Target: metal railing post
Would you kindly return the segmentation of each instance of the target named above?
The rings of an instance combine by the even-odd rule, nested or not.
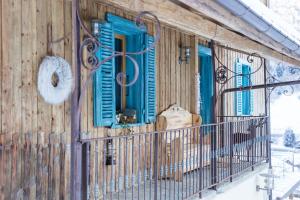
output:
[[[154,200],[157,200],[158,194],[158,132],[155,132],[154,137]]]
[[[251,140],[251,148],[252,152],[251,155],[252,153],[251,160],[251,165],[252,171],[254,171],[254,167],[255,161],[254,162],[255,157],[255,153],[256,149],[255,148],[256,144],[255,146],[256,132],[256,124],[253,122],[257,121],[255,119],[251,119],[250,128]]]
[[[217,148],[216,133],[216,129],[213,129],[211,133],[211,163],[210,167],[211,171],[211,185],[215,185],[210,188],[215,189],[216,189],[215,183],[217,182],[216,177],[217,179],[216,175],[217,173],[217,169],[216,162],[217,164],[217,160],[216,156],[217,158],[216,152]]]
[[[270,138],[271,140],[270,135],[270,117],[268,116],[266,120],[266,126],[265,124],[266,133],[265,133],[267,137],[266,144],[266,149],[267,159],[267,163],[269,163],[269,168],[273,168],[270,166],[272,166],[271,159],[271,147]]]
[[[200,174],[199,180],[200,178],[199,183],[199,190],[200,190],[199,194],[199,198],[202,198],[202,193],[201,193],[203,185],[202,180],[202,175],[203,177],[202,171],[203,171],[202,167],[203,169],[202,165],[203,159],[203,154],[202,150],[203,146],[203,135],[201,129],[201,127],[199,127],[199,133],[197,134],[200,134],[200,157],[199,155],[200,159],[200,172],[199,176]]]
[[[90,156],[90,144],[88,143],[83,143],[82,145],[82,149],[83,153],[82,160],[83,165],[82,166],[82,200],[89,199],[88,194],[89,196],[88,186],[89,188],[89,166],[90,160],[89,162]]]
[[[230,139],[229,137],[230,143],[230,182],[232,182],[233,168],[233,147],[234,143],[233,138],[234,126],[234,122],[230,122],[229,125],[229,135]]]

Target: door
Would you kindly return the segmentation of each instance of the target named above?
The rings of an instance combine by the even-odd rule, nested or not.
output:
[[[200,114],[202,118],[202,124],[208,124],[213,123],[214,115],[213,110],[214,103],[213,98],[214,94],[213,83],[213,71],[212,58],[211,49],[203,46],[199,46],[198,57],[199,55],[199,62],[200,84]]]

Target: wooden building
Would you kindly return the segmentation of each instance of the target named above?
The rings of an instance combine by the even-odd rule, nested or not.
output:
[[[91,83],[88,87],[81,109],[81,138],[86,139],[133,135],[143,133],[154,133],[158,128],[156,117],[175,104],[194,115],[199,116],[208,107],[211,118],[205,119],[207,124],[220,122],[221,115],[236,116],[239,108],[237,104],[239,94],[249,95],[250,100],[246,106],[249,110],[240,115],[267,116],[266,90],[255,90],[248,93],[229,93],[225,95],[225,103],[221,106],[220,95],[224,89],[251,85],[247,76],[239,86],[236,75],[237,65],[251,65],[251,84],[255,85],[267,83],[265,68],[268,59],[277,58],[296,65],[300,65],[300,57],[283,49],[278,42],[272,40],[253,28],[249,27],[234,15],[226,14],[223,21],[212,17],[209,2],[206,13],[197,8],[201,3],[205,4],[208,0],[201,1],[185,0],[172,1],[166,0],[107,0],[80,0],[80,14],[85,24],[91,29],[92,20],[108,21],[108,15],[133,22],[138,12],[145,10],[153,12],[161,21],[160,38],[155,48],[155,87],[155,119],[146,121],[143,114],[141,123],[111,126],[103,125],[95,125],[95,94]],[[39,66],[45,56],[58,56],[63,58],[74,68],[72,24],[72,0],[0,0],[0,39],[0,100],[1,104],[0,121],[0,199],[71,199],[70,173],[71,167],[71,99],[59,105],[51,105],[45,102],[37,88]],[[97,165],[94,148],[104,149],[106,144],[99,141],[99,143],[89,143],[90,154],[89,177],[90,188],[94,188],[96,179],[110,181],[103,173],[111,173],[113,169],[118,173],[111,176],[117,176],[122,172],[107,166]],[[137,173],[134,160],[137,152],[122,156],[121,160],[117,160],[116,168],[123,165],[126,159],[134,164],[130,166],[131,175]],[[224,64],[227,68],[227,77],[229,81],[224,84],[216,80],[216,73]],[[156,35],[155,20],[147,16],[144,20],[149,35]],[[201,89],[212,92],[209,105],[204,105],[206,96],[202,94]],[[86,82],[89,71],[81,66],[81,83]],[[179,62],[179,56],[186,56],[186,48],[190,50],[189,61]],[[236,20],[236,26],[227,27],[229,16]],[[152,164],[146,157],[140,164],[151,168]],[[150,146],[145,137],[144,147],[141,151],[145,153]],[[90,189],[89,194],[92,199],[97,195],[94,189]],[[243,27],[249,31],[249,35],[238,32]],[[125,145],[135,146],[136,138]],[[201,50],[208,51],[207,58],[201,54]],[[105,162],[103,156],[99,155],[99,163]],[[116,149],[125,144],[116,142]],[[211,71],[204,69],[209,63]],[[99,174],[93,176],[98,166]],[[81,30],[82,39],[86,34]],[[207,82],[201,86],[201,80]],[[221,15],[225,11],[220,8]],[[102,192],[98,198],[103,198]],[[98,184],[105,184],[100,180]],[[211,64],[205,59],[211,60]],[[220,112],[224,107],[224,113]]]

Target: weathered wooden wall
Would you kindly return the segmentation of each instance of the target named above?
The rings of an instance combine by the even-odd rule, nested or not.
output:
[[[14,0],[1,0],[1,25],[2,23],[1,38],[1,74],[0,78],[1,86],[1,124],[1,134],[5,134],[10,138],[12,134],[29,132],[36,133],[42,131],[46,133],[57,132],[55,133],[70,132],[70,110],[68,101],[59,106],[53,106],[46,104],[37,91],[37,74],[39,65],[44,56],[49,55],[55,55],[63,57],[71,64],[72,47],[71,40],[71,1],[57,0],[24,0],[20,1]],[[50,41],[59,39],[65,35],[67,39],[58,43],[51,45]]]
[[[47,105],[37,91],[37,74],[39,65],[43,57],[47,55],[55,55],[64,57],[70,64],[72,60],[71,11],[71,1],[61,0],[0,0],[0,105],[1,109],[0,117],[0,199],[70,199],[69,182],[70,139],[70,105],[68,101],[59,106]],[[66,35],[66,40],[52,45],[49,43]]]
[[[0,200],[17,199],[28,199],[32,200],[39,199],[70,199],[70,138],[68,133],[56,134],[55,133],[51,134],[40,133],[38,134],[29,133],[21,135],[19,134],[14,134],[11,140],[7,140],[2,145],[0,152]],[[2,134],[0,137],[0,141],[6,136]]]

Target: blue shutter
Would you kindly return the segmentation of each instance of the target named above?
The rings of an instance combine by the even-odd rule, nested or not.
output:
[[[250,92],[250,115],[254,115],[254,92],[252,89]]]
[[[250,90],[244,90],[246,91],[242,91],[243,107],[243,115],[250,115],[251,111],[251,105],[250,98],[251,100],[250,94]],[[245,87],[250,86],[250,76],[247,74],[249,74],[251,70],[249,65],[242,64],[242,74],[243,72],[242,81],[242,86]]]
[[[241,116],[239,115],[243,115],[243,93],[241,91],[237,91],[235,97],[235,107],[236,115]],[[242,74],[242,64],[238,59],[235,65],[235,72],[239,74]],[[243,81],[242,76],[236,76],[236,87],[242,87],[243,85]]]
[[[148,123],[154,122],[156,117],[156,69],[155,52],[155,48],[153,48],[147,52],[145,56],[145,107],[145,122]],[[154,37],[147,34],[146,35],[146,45],[149,47],[154,41]]]
[[[250,115],[253,115],[254,113],[254,90],[250,90]],[[253,82],[252,75],[250,75],[251,84],[253,85]],[[252,70],[250,65],[249,68],[249,73],[252,73]]]
[[[110,126],[114,124],[116,119],[115,114],[116,116],[115,109],[115,76],[114,78],[115,70],[115,60],[111,59],[102,65],[100,67],[96,72],[94,76],[93,89],[94,99],[93,104],[94,102],[94,126]],[[100,35],[99,39],[102,44],[114,50],[114,34],[112,25],[109,23],[104,23],[100,25]],[[99,60],[103,60],[108,57],[112,54],[108,49],[101,47],[96,54]]]

